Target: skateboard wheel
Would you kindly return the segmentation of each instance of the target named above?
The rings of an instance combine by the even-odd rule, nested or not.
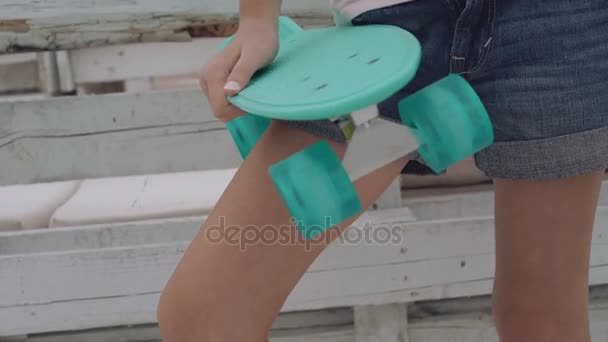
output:
[[[305,239],[311,239],[325,231],[362,211],[362,207],[355,188],[337,155],[333,151],[328,143],[324,141],[320,141],[270,167],[269,172],[275,186],[293,218],[294,222]]]
[[[492,143],[494,138],[492,125],[487,112],[480,99],[468,82],[458,75],[450,73],[450,75],[426,87],[399,102],[399,111],[403,124],[412,128],[420,144],[418,151],[427,166],[437,173],[444,171],[451,165],[470,156],[488,146]]]
[[[226,126],[236,145],[242,158],[245,159],[265,131],[271,123],[270,119],[250,114],[246,114],[246,115],[236,118],[228,122]]]

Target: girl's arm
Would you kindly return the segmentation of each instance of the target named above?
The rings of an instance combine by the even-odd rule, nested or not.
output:
[[[250,79],[255,72],[269,63],[274,59],[278,50],[278,18],[280,14],[281,0],[241,0],[239,11],[239,27],[232,41],[209,62],[203,69],[200,79],[201,88],[207,97],[215,115],[218,119],[227,122],[245,113],[227,102],[226,96],[234,95],[246,87]]]

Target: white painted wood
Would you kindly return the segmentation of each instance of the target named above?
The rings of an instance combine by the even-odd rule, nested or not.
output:
[[[67,51],[56,51],[56,58],[57,70],[59,82],[59,88],[60,92],[64,94],[68,93],[72,93],[76,91],[72,69],[72,64],[70,56]]]
[[[58,73],[56,56],[55,52],[43,52],[38,54],[38,65],[40,84],[41,91],[46,94],[52,96],[57,95],[60,91],[59,77]]]
[[[0,234],[0,256],[31,253],[62,252],[80,250],[93,250],[133,246],[164,245],[182,242],[186,243],[192,239],[206,218],[202,217],[182,218],[118,223],[114,224],[102,224],[93,226],[61,228],[44,230],[12,232]],[[423,258],[424,249],[417,249],[402,251],[399,243],[395,242],[394,246],[377,245],[365,246],[354,244],[357,233],[345,237],[320,257],[331,259],[341,256],[355,257],[368,248],[373,248],[382,253],[388,262],[402,253],[401,258]],[[365,212],[354,224],[353,228],[361,231],[369,230],[372,225],[379,226],[395,225],[396,229],[400,229],[398,224],[415,220],[406,208]],[[368,264],[361,255],[358,261],[363,265]],[[420,229],[419,234],[411,232],[417,236],[427,234]],[[333,264],[342,262],[335,259]],[[352,261],[345,260],[347,266]]]
[[[297,332],[277,332],[270,335],[270,342],[354,342],[353,330],[350,326],[348,327],[327,328],[313,329],[308,329],[304,331]]]
[[[398,208],[402,207],[402,203],[403,201],[402,197],[401,184],[401,178],[397,177],[389,186],[379,198],[376,202],[376,207],[380,209],[393,208]]]
[[[373,305],[363,305],[354,307],[354,319],[355,341],[360,342],[408,342],[408,317],[407,306],[404,302],[395,304]],[[375,202],[378,209],[401,208],[402,204],[400,177],[397,177],[385,191],[381,197]]]
[[[146,245],[162,245],[182,241],[190,241],[206,218],[206,216],[199,217],[131,222],[116,224],[104,224],[82,227],[81,226],[64,228],[12,232],[0,234],[0,256],[20,254],[29,254],[81,250],[96,250],[104,248],[110,248]]]
[[[205,215],[211,211],[235,175],[237,169],[218,169],[201,171],[95,179],[82,181],[77,191],[61,207],[57,208],[48,222],[49,228],[113,223]]]
[[[41,304],[22,306],[0,307],[0,336],[6,336],[15,335],[15,331],[23,331],[29,334],[91,329],[91,328],[110,327],[129,325],[146,324],[156,322],[156,312],[159,293],[128,296],[121,296],[83,300],[50,302],[46,304]]]
[[[445,195],[437,196],[438,191],[444,194],[444,190],[440,190],[434,189],[421,192],[416,191],[410,192],[404,192],[404,197],[403,204],[409,208],[419,220],[439,220],[460,217],[464,218],[489,216],[493,215],[494,200],[493,187],[483,186],[478,188],[461,187],[445,192]]]
[[[137,78],[135,79],[129,79],[125,81],[125,92],[128,93],[143,93],[152,89],[151,79],[149,78]]]
[[[89,48],[74,50],[70,52],[75,82],[79,83],[98,82],[103,82],[150,77],[155,77],[181,75],[197,75],[204,64],[210,60],[217,52],[221,43],[226,38],[201,38],[186,42],[151,43],[129,44]]]
[[[31,336],[24,342],[79,342],[83,341],[90,342],[141,342],[162,341],[160,336],[157,325],[145,325],[133,327],[121,327],[110,329],[101,329],[89,331],[78,331],[46,334]]]
[[[408,314],[406,305],[401,303],[394,304],[357,306],[354,310],[355,342],[409,342],[408,327]]]
[[[467,312],[467,313],[448,315],[440,315],[419,320],[414,320],[410,321],[409,331],[411,342],[499,342],[492,316],[486,312]],[[591,342],[602,342],[608,340],[608,307],[605,296],[602,300],[595,300],[590,303],[590,320]]]
[[[172,1],[154,0],[133,0],[129,1],[111,0],[86,1],[66,0],[58,0],[41,2],[33,0],[1,0],[0,7],[3,18],[0,22],[0,51],[22,51],[46,49],[70,49],[93,46],[132,42],[175,40],[186,40],[190,38],[186,31],[187,27],[234,21],[238,10],[238,0],[215,1],[211,0],[176,0]],[[324,0],[312,0],[308,1],[286,1],[282,12],[295,18],[310,19],[323,18],[326,23],[330,15],[328,3]]]
[[[460,161],[449,167],[443,174],[430,177],[429,176],[410,174],[405,174],[401,176],[402,180],[403,189],[437,188],[458,187],[469,187],[481,184],[491,184],[491,179],[484,174],[475,164],[474,158],[471,157]]]
[[[35,53],[17,53],[13,54],[10,54],[0,55],[0,65],[9,65],[22,63],[35,62],[37,61],[37,54]]]
[[[186,76],[168,76],[156,77],[152,78],[151,83],[152,90],[166,90],[164,91],[173,90],[185,90],[200,89],[199,75],[197,73],[196,75]]]
[[[4,20],[24,18],[34,19],[43,18],[54,18],[57,22],[68,21],[73,17],[77,17],[89,13],[102,17],[108,13],[124,14],[153,13],[190,13],[194,15],[201,13],[208,15],[235,15],[238,11],[239,0],[227,0],[220,2],[208,0],[176,0],[170,3],[162,0],[133,0],[129,1],[115,0],[99,0],[91,1],[69,0],[53,0],[42,3],[35,0],[1,0],[0,5],[2,7]],[[311,0],[306,3],[291,1],[284,1],[283,8],[286,13],[292,12],[310,16],[316,13],[327,13],[329,6],[322,0]],[[9,29],[8,23],[3,22],[3,28]]]
[[[409,332],[412,342],[499,342],[494,326],[492,322],[492,318],[489,314],[481,313],[467,313],[467,314],[448,316],[439,316],[418,321],[411,321]]]
[[[352,337],[353,312],[348,308],[338,308],[340,309],[288,313],[279,315],[273,325],[272,330],[273,340],[285,341],[300,340],[307,336],[323,340],[336,341],[328,338],[335,338],[340,341],[346,336]],[[28,337],[24,336],[18,341],[37,342],[78,342],[82,341],[93,342],[139,342],[162,341],[157,325],[153,325],[139,325],[131,327],[114,327],[102,329],[42,334]],[[0,342],[12,342],[6,341],[0,336]]]
[[[33,93],[29,93],[19,94],[0,96],[0,103],[10,103],[26,101],[38,100],[42,100],[47,98],[49,97],[45,94],[37,92]]]
[[[115,95],[64,97],[32,101],[0,102],[0,162],[3,166],[3,171],[0,175],[0,185],[114,176],[120,176],[237,167],[241,159],[224,125],[213,117],[205,98],[199,91],[183,92],[163,92],[134,95]]]
[[[26,229],[38,229],[48,227],[50,219],[54,212],[70,198],[78,190],[79,182],[75,181],[66,181],[68,182],[46,183],[23,186],[16,186],[0,187],[0,231],[4,231]]]
[[[464,310],[460,313],[450,314],[440,313],[436,316],[410,320],[408,331],[410,338],[410,342],[499,342],[491,316],[487,311],[469,310]],[[291,342],[330,342],[356,342],[355,330],[352,325],[352,314],[350,320],[345,316],[342,325],[330,323],[322,326],[324,315],[328,313],[320,310],[313,313],[320,315],[317,321],[303,318],[310,325],[304,324],[299,329],[285,328],[275,325],[271,335],[270,341]],[[143,342],[160,341],[156,326],[139,326],[131,328],[119,328],[79,332],[31,336],[26,342],[75,342],[79,341],[96,342]],[[590,301],[590,326],[592,342],[602,342],[608,340],[608,306],[605,298]],[[25,337],[16,337],[12,339],[0,338],[2,342],[26,341]],[[298,318],[309,313],[293,313],[293,318]]]
[[[348,326],[353,324],[353,310],[350,308],[331,308],[333,309],[307,311],[289,312],[280,314],[276,319],[272,326],[273,330],[277,331],[281,330],[286,331],[292,331],[299,330],[322,327],[341,327]]]
[[[358,244],[350,247],[345,243],[338,243],[329,248],[313,265],[291,295],[283,309],[284,312],[345,306],[374,305],[487,294],[491,289],[494,262],[492,241],[493,223],[491,218],[455,218],[451,220],[406,222],[396,225],[404,234],[405,242],[385,245],[377,244]],[[0,322],[10,322],[6,331],[0,331],[0,335],[91,326],[109,326],[119,324],[139,324],[153,322],[155,305],[158,293],[188,244],[188,242],[157,245],[112,247],[93,250],[79,249],[63,252],[40,253],[35,255],[16,254],[0,256],[0,282],[3,286],[0,293]],[[608,208],[600,208],[598,216],[591,261],[591,284],[603,284],[608,282],[608,269],[605,264],[608,257]],[[37,321],[27,320],[33,311],[36,315]],[[388,222],[375,221],[376,229]],[[379,210],[377,218],[384,215]],[[399,220],[394,217],[389,223]]]

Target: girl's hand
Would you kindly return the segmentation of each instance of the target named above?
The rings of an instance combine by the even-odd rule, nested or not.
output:
[[[245,114],[245,112],[227,102],[226,96],[235,95],[246,87],[252,76],[256,71],[265,66],[273,60],[278,50],[278,29],[276,20],[272,22],[259,20],[253,20],[248,22],[241,22],[239,28],[232,41],[221,51],[203,68],[200,79],[200,86],[208,99],[215,116],[223,122],[227,122],[237,117]]]

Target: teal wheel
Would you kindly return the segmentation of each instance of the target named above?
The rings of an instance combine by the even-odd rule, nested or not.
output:
[[[260,138],[271,123],[271,119],[251,114],[248,114],[229,121],[226,126],[234,142],[237,147],[242,158],[245,159]]]
[[[468,157],[490,145],[494,140],[493,128],[487,112],[480,99],[467,81],[457,74],[452,74],[426,87],[399,102],[399,111],[403,124],[413,129],[421,147],[417,150],[428,167],[438,174],[453,164]]]
[[[327,142],[320,141],[270,167],[269,171],[273,182],[289,211],[295,223],[305,239],[311,239],[332,227],[361,212],[362,208],[358,195],[355,188],[338,157]]]

